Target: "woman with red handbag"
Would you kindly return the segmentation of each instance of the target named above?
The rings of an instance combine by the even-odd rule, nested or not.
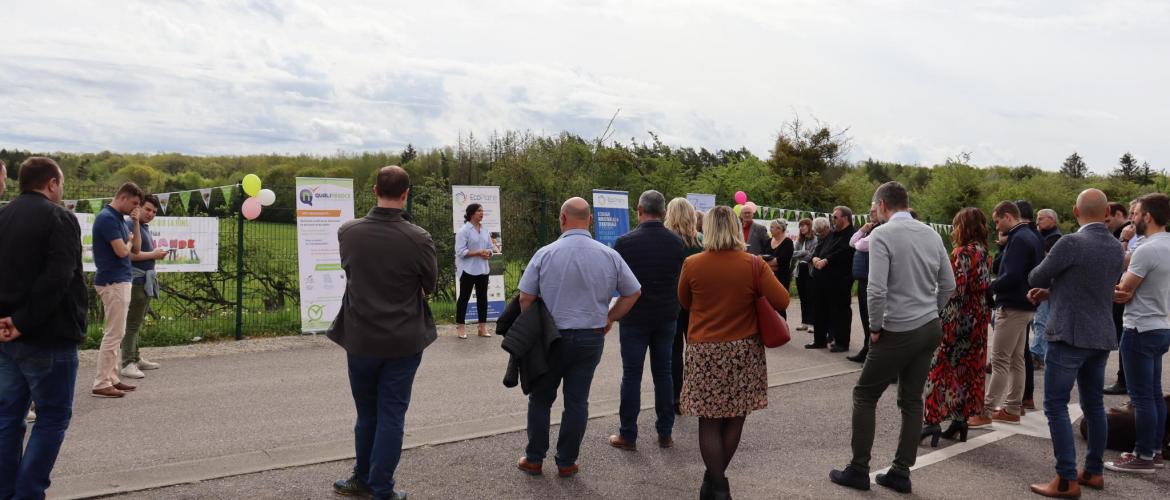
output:
[[[738,445],[747,413],[767,407],[767,373],[764,348],[757,319],[757,297],[762,296],[773,309],[774,318],[763,318],[765,325],[779,322],[777,311],[786,309],[789,303],[789,294],[759,257],[746,253],[740,224],[729,207],[714,207],[706,217],[702,253],[689,257],[684,263],[679,282],[679,299],[683,308],[690,310],[690,317],[680,407],[682,414],[699,417],[699,444],[702,457],[707,468],[700,494],[701,499],[730,498],[729,485],[724,473]]]

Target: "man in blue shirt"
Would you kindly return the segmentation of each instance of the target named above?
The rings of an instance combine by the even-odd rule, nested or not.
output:
[[[131,254],[139,254],[141,247],[141,238],[130,236],[140,234],[139,219],[139,207],[144,197],[143,191],[134,183],[126,183],[121,186],[111,203],[103,208],[94,219],[92,245],[96,271],[94,279],[95,288],[104,308],[104,319],[103,336],[98,354],[97,369],[92,392],[94,397],[120,398],[137,387],[121,383],[118,375],[121,354],[120,347],[125,333],[132,288]],[[128,231],[124,219],[127,214],[132,218],[132,230]]]
[[[121,343],[121,376],[139,379],[144,378],[143,370],[151,370],[159,368],[159,364],[140,357],[138,349],[138,333],[149,309],[150,299],[158,297],[159,287],[155,272],[155,262],[167,256],[167,250],[155,248],[149,225],[154,219],[160,206],[158,198],[153,195],[147,195],[140,208],[138,236],[134,238],[140,247],[139,253],[130,255],[132,266],[132,288],[128,316],[126,322],[126,332]],[[135,221],[126,222],[128,231],[134,231]]]
[[[518,467],[529,474],[539,474],[549,445],[550,411],[560,385],[564,382],[564,405],[555,459],[560,477],[570,477],[578,471],[577,459],[588,418],[588,397],[593,376],[602,354],[605,336],[614,323],[626,315],[640,296],[641,285],[618,253],[593,239],[588,230],[592,221],[590,206],[584,199],[576,197],[564,202],[560,212],[561,236],[557,241],[538,250],[529,262],[519,284],[521,310],[528,310],[540,297],[557,325],[561,338],[550,350],[550,370],[538,380],[529,397],[527,422],[528,440],[525,456],[519,460]],[[611,308],[609,304],[615,290],[620,296]]]

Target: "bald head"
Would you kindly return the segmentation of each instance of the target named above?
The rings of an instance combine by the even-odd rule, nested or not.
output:
[[[1083,191],[1077,197],[1074,214],[1082,225],[1093,222],[1103,222],[1108,218],[1109,212],[1109,202],[1105,193],[1098,189],[1091,188]]]
[[[570,229],[588,229],[592,218],[590,206],[588,202],[584,199],[579,197],[574,197],[565,201],[561,208],[560,215],[562,231]]]

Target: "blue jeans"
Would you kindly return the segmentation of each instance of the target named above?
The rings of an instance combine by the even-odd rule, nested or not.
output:
[[[636,442],[638,435],[638,416],[640,412],[641,383],[647,351],[649,348],[651,371],[655,392],[656,428],[660,437],[671,438],[674,421],[673,403],[672,354],[676,331],[676,319],[653,326],[639,326],[622,324],[620,330],[620,342],[623,371],[620,392],[620,435],[629,442]]]
[[[1048,342],[1044,338],[1046,327],[1051,314],[1050,301],[1043,301],[1038,307],[1033,319],[1033,335],[1031,342],[1030,351],[1042,359],[1046,356],[1047,346]]]
[[[1162,358],[1170,348],[1170,330],[1164,329],[1141,332],[1127,328],[1123,334],[1120,346],[1120,354],[1126,368],[1127,389],[1135,410],[1136,424],[1136,439],[1135,454],[1142,458],[1149,459],[1156,453],[1161,451],[1167,416],[1167,408],[1162,395]]]
[[[0,499],[41,499],[50,484],[50,475],[71,419],[75,383],[78,366],[77,348],[44,349],[19,342],[0,343],[0,447]],[[25,447],[26,417],[31,403],[35,403],[38,417]]]
[[[1104,372],[1109,355],[1109,350],[1082,349],[1063,342],[1049,342],[1045,361],[1044,412],[1048,420],[1055,456],[1057,461],[1056,470],[1061,479],[1075,481],[1077,477],[1077,462],[1074,436],[1068,413],[1068,406],[1074,382],[1079,390],[1080,402],[1088,429],[1088,446],[1084,468],[1086,472],[1096,475],[1104,472],[1103,458],[1106,442],[1108,425],[1103,402]]]
[[[394,475],[401,456],[404,431],[404,418],[409,406],[414,379],[422,358],[422,352],[408,357],[391,359],[363,357],[347,353],[349,379],[357,414],[355,433],[356,462],[354,469],[354,475],[368,484],[376,498],[389,498],[393,493],[395,484]]]
[[[561,340],[553,344],[549,362],[550,371],[538,379],[529,397],[527,421],[528,444],[526,448],[526,459],[532,463],[542,463],[549,447],[549,436],[551,407],[557,396],[557,390],[563,380],[564,408],[562,415],[555,459],[558,467],[567,467],[576,463],[588,419],[588,401],[590,389],[595,370],[602,356],[605,336],[600,330],[560,330]]]

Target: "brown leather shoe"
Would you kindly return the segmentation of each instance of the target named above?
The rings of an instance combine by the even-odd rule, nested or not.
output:
[[[136,386],[125,384],[120,382],[112,386],[116,389],[125,392],[130,392],[136,390]]]
[[[1034,401],[1035,400],[1028,399],[1030,400],[1023,400],[1022,403],[1022,408],[1028,410],[1035,410],[1036,408]]]
[[[659,436],[658,440],[658,444],[660,448],[672,448],[674,445],[673,439],[670,437],[665,437]]]
[[[1020,425],[1020,416],[1014,415],[1009,413],[1003,409],[999,409],[991,416],[991,420],[997,422]]]
[[[542,464],[538,463],[532,463],[527,461],[526,457],[521,457],[519,460],[517,465],[520,470],[528,474],[533,475],[542,475]]]
[[[94,389],[91,394],[95,397],[108,398],[121,398],[125,396],[124,392],[115,388],[111,386],[112,387],[108,387],[100,389]]]
[[[985,415],[976,415],[969,418],[967,422],[969,428],[978,428],[990,426],[992,423],[992,419]]]
[[[1102,490],[1104,487],[1103,475],[1093,475],[1083,471],[1078,476],[1077,483],[1083,486],[1097,490]]]
[[[1032,484],[1030,488],[1032,492],[1043,496],[1055,498],[1079,498],[1081,495],[1081,488],[1077,481],[1069,481],[1057,477],[1048,483]]]
[[[613,447],[616,448],[629,451],[636,451],[636,444],[628,441],[620,435],[611,435],[608,439],[608,444]]]
[[[573,465],[566,467],[562,467],[558,466],[558,475],[562,478],[567,478],[571,477],[575,475],[579,472],[579,465],[575,463]]]

